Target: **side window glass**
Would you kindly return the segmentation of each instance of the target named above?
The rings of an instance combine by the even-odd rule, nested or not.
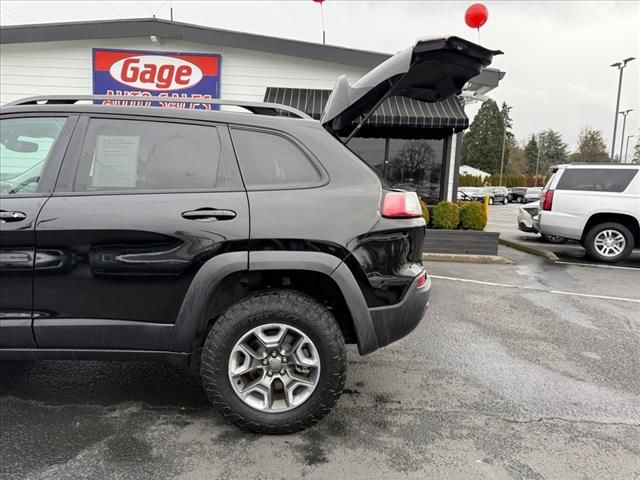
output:
[[[623,192],[638,172],[638,168],[617,168],[613,169],[589,168],[566,168],[559,180],[556,189],[561,190],[574,190],[593,191],[616,192]]]
[[[282,187],[287,188],[305,187],[312,186],[318,183],[321,177],[319,172],[299,147],[285,137],[279,135],[256,131],[239,129],[232,129],[232,136],[237,156],[247,188],[253,189]]]
[[[23,118],[9,118],[0,120],[0,195],[10,195],[31,194],[36,193],[41,174],[49,157],[50,152],[66,121],[65,117],[27,117]]]
[[[243,188],[235,165],[228,165],[223,161],[222,144],[217,127],[152,121],[109,119],[91,119],[82,147],[80,160],[73,190],[79,192],[185,190],[231,190]]]

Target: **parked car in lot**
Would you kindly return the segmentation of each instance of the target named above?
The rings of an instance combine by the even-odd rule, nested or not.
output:
[[[457,200],[460,201],[476,201],[475,197],[468,193],[464,190],[458,189],[457,194]]]
[[[518,228],[522,231],[528,233],[538,233],[538,231],[534,224],[534,218],[537,217],[539,209],[539,202],[534,202],[525,205],[519,208],[518,219]]]
[[[527,188],[525,194],[524,193],[523,203],[529,203],[539,201],[541,197],[542,193],[542,187],[534,187],[530,188]]]
[[[496,203],[507,204],[508,202],[508,189],[505,187],[487,187],[486,190],[489,195],[490,195],[490,199],[489,203],[492,204]]]
[[[480,187],[460,187],[458,190],[458,199],[466,201],[483,201],[486,194],[484,188]]]
[[[489,204],[499,203],[506,204],[507,202],[507,191],[506,187],[460,187],[458,191],[460,193],[458,200],[470,200],[483,202],[486,196],[489,196]]]
[[[509,202],[518,203],[530,203],[539,200],[542,192],[542,187],[512,187],[507,194],[507,198]]]
[[[524,203],[524,199],[527,189],[526,187],[513,187],[509,189],[507,198],[509,202],[518,203]]]
[[[548,235],[555,235],[579,241],[593,259],[605,262],[612,263],[624,260],[640,242],[640,166],[613,164],[571,164],[554,167],[554,172],[544,189],[543,196],[540,202],[541,209],[536,226],[541,233]]]
[[[319,123],[291,107],[259,103],[193,99],[197,103],[237,105],[255,114],[225,111],[139,107],[139,97],[37,97],[6,104],[0,111],[0,229],[0,359],[64,359],[161,360],[198,367],[207,397],[231,420],[245,429],[268,433],[292,433],[316,422],[329,412],[342,392],[346,371],[345,343],[355,343],[363,356],[410,333],[422,319],[429,300],[430,280],[421,262],[425,223],[416,193],[391,188],[341,142],[383,97],[396,93],[431,102],[459,93],[466,82],[489,64],[495,52],[455,37],[420,41],[381,64],[352,86],[343,77],[338,81]],[[107,99],[130,106],[99,105]]]
[[[527,233],[539,233],[535,224],[537,220],[540,206],[538,202],[531,202],[519,208],[518,219],[518,229]],[[550,243],[565,243],[568,239],[558,236],[541,234],[543,240]]]

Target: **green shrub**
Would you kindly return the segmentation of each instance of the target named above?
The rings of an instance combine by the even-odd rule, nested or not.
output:
[[[428,207],[426,203],[422,200],[420,200],[421,209],[422,211],[422,215],[427,225],[429,224],[430,216]]]
[[[445,201],[440,201],[433,209],[431,213],[432,215],[432,224],[435,229],[457,229],[459,222],[459,213],[460,209],[457,204]]]
[[[468,202],[461,206],[459,214],[461,227],[465,230],[484,230],[487,223],[487,214],[482,203],[478,202]]]

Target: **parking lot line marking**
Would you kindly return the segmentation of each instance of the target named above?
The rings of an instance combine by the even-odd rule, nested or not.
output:
[[[448,280],[468,283],[483,284],[481,285],[495,286],[509,288],[524,288],[516,285],[505,284],[490,282],[476,280],[442,276],[434,275],[428,275],[432,278]]]
[[[583,263],[575,262],[558,261],[554,262],[557,264],[574,265],[588,267],[602,268],[615,269],[619,269],[639,271],[640,273],[640,268],[610,265],[594,264]]]
[[[489,286],[518,289],[523,290],[542,292],[559,295],[572,296],[610,300],[629,302],[636,303],[640,303],[640,299],[592,294],[581,293],[577,292],[570,292],[555,290],[551,290],[535,287],[497,283],[470,279],[434,275],[430,275],[431,278],[477,284]]]
[[[578,296],[582,297],[603,299],[610,300],[623,301],[636,303],[640,303],[640,299],[635,299],[623,297],[618,297],[601,295],[591,294],[572,292],[559,291],[555,290],[550,290],[549,293],[563,295],[574,296]]]

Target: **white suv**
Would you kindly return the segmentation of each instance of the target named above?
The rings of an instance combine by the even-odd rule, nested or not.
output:
[[[559,236],[579,241],[591,257],[599,261],[611,263],[622,261],[630,255],[634,247],[640,245],[640,165],[602,164],[571,164],[554,167],[554,173],[544,188],[540,203],[540,212],[537,224],[538,230],[545,235]]]

